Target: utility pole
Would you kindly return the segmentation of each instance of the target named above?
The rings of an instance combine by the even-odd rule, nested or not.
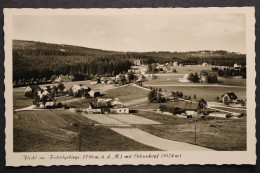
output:
[[[81,148],[82,138],[82,123],[80,123],[79,130],[79,152],[81,152]]]
[[[194,138],[195,141],[195,145],[196,143],[196,120],[195,123],[195,132],[194,136],[195,140]]]

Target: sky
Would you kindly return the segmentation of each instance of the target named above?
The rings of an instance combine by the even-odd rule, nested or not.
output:
[[[143,52],[148,51],[168,51],[172,52],[177,51],[219,50],[225,50],[235,52],[245,53],[246,49],[245,32],[245,14],[176,14],[166,13],[134,14],[134,13],[117,15],[112,13],[106,14],[101,14],[71,15],[17,15],[13,17],[13,39],[24,40],[38,41],[42,42],[73,45],[106,50]]]

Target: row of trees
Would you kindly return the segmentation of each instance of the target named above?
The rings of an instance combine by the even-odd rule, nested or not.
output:
[[[191,73],[188,76],[188,80],[189,80],[194,83],[204,82],[207,83],[218,83],[218,78],[216,74],[210,74],[206,71],[203,70],[203,72],[202,70],[199,76],[195,71],[195,74]]]
[[[152,88],[148,95],[148,98],[149,102],[153,102],[164,103],[165,101],[165,99],[160,93],[161,90],[157,88]]]
[[[218,76],[224,77],[237,76],[242,76],[242,78],[246,78],[246,67],[244,67],[239,69],[227,68],[222,69],[224,70],[220,69],[217,69],[217,72]]]
[[[162,89],[160,88],[151,88],[151,90],[148,95],[148,98],[149,102],[155,102],[162,103],[166,101],[166,98],[163,97],[160,92],[162,92]],[[197,99],[197,97],[195,93],[193,96],[193,97],[190,95],[184,95],[183,92],[179,91],[174,92],[173,90],[171,94],[171,95],[176,98],[182,98],[186,100]]]

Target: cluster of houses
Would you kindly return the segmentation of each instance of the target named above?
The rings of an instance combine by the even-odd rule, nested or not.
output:
[[[187,117],[187,118],[191,118],[193,116],[199,115],[203,114],[202,115],[206,114],[207,115],[213,112],[217,112],[215,110],[211,110],[211,109],[205,107],[201,107],[199,103],[198,102],[194,102],[190,101],[189,102],[185,101],[179,101],[174,103],[174,107],[170,107],[168,111],[172,114],[175,115],[179,115],[183,116],[183,115]],[[223,93],[221,101],[224,103],[225,101],[225,97],[227,97],[229,99],[230,103],[237,103],[238,99],[238,98],[234,92],[228,92],[224,94]],[[172,97],[168,96],[167,96],[168,99]],[[205,104],[206,106],[206,103]]]
[[[60,74],[62,75],[57,76],[55,80],[54,79],[53,83],[68,82],[71,82],[73,80],[74,76],[72,75],[64,75]]]
[[[55,96],[51,91],[53,87],[54,86],[47,86],[41,87],[38,85],[30,85],[25,88],[25,93],[30,95],[32,96],[36,93],[37,97],[38,95],[38,100],[34,104],[39,106],[40,108],[51,107],[55,106],[56,105],[56,101]],[[100,96],[100,92],[92,90],[92,89],[84,85],[74,85],[69,88],[70,89],[65,89],[63,92],[67,94],[71,95],[75,97],[90,98],[94,98]]]
[[[69,88],[68,90],[69,94],[75,96],[73,97],[78,97],[93,98],[100,96],[100,92],[92,90],[91,88],[84,85],[78,84],[79,85],[74,85]]]
[[[52,88],[51,86],[46,86],[42,87],[42,88],[37,85],[30,85],[25,88],[25,92],[30,94],[33,95],[33,93],[36,93],[38,97],[39,98],[35,100],[34,104],[41,108],[50,107],[52,107],[56,105],[56,101],[54,97],[50,94],[52,92],[50,92]]]
[[[125,106],[124,106],[122,102],[119,102],[117,98],[111,99],[113,98],[97,98],[99,99],[95,102],[90,102],[89,106],[90,107],[85,110],[84,109],[84,113],[93,114],[129,114],[129,108]]]

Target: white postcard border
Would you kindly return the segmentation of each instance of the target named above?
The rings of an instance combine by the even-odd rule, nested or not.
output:
[[[139,9],[4,9],[5,54],[5,104],[6,110],[5,114],[6,122],[6,127],[5,131],[6,135],[6,166],[35,166],[42,165],[44,166],[59,165],[122,165],[126,164],[135,165],[146,164],[151,165],[192,164],[214,164],[218,165],[223,164],[256,164],[256,147],[255,126],[256,122],[255,117],[255,110],[256,106],[255,101],[255,79],[256,75],[255,68],[255,26],[254,7],[243,7],[239,8],[233,7],[219,8],[213,7],[211,8],[163,8],[153,9],[149,8]],[[242,13],[246,15],[246,44],[247,66],[247,116],[247,130],[247,151],[188,151],[190,152],[185,151],[141,152],[41,152],[19,153],[13,152],[13,100],[12,71],[12,16],[17,15],[43,15],[82,15],[92,13],[92,14],[113,13],[116,11],[118,15],[122,15],[126,13],[135,13],[135,14],[148,12],[151,10],[162,10],[166,13],[194,13],[198,14],[221,13]],[[36,159],[25,160],[25,156],[31,156],[29,157],[37,156]],[[111,156],[114,156],[118,154],[119,159],[111,159]],[[56,156],[58,159],[50,159],[50,155]],[[120,158],[128,155],[132,155],[132,158]],[[149,157],[148,158],[142,158],[141,155]],[[151,158],[150,156],[152,155],[155,157],[159,158]],[[96,160],[95,155],[100,158]],[[75,157],[80,157],[80,159],[76,159]],[[88,158],[83,158],[87,156]]]

